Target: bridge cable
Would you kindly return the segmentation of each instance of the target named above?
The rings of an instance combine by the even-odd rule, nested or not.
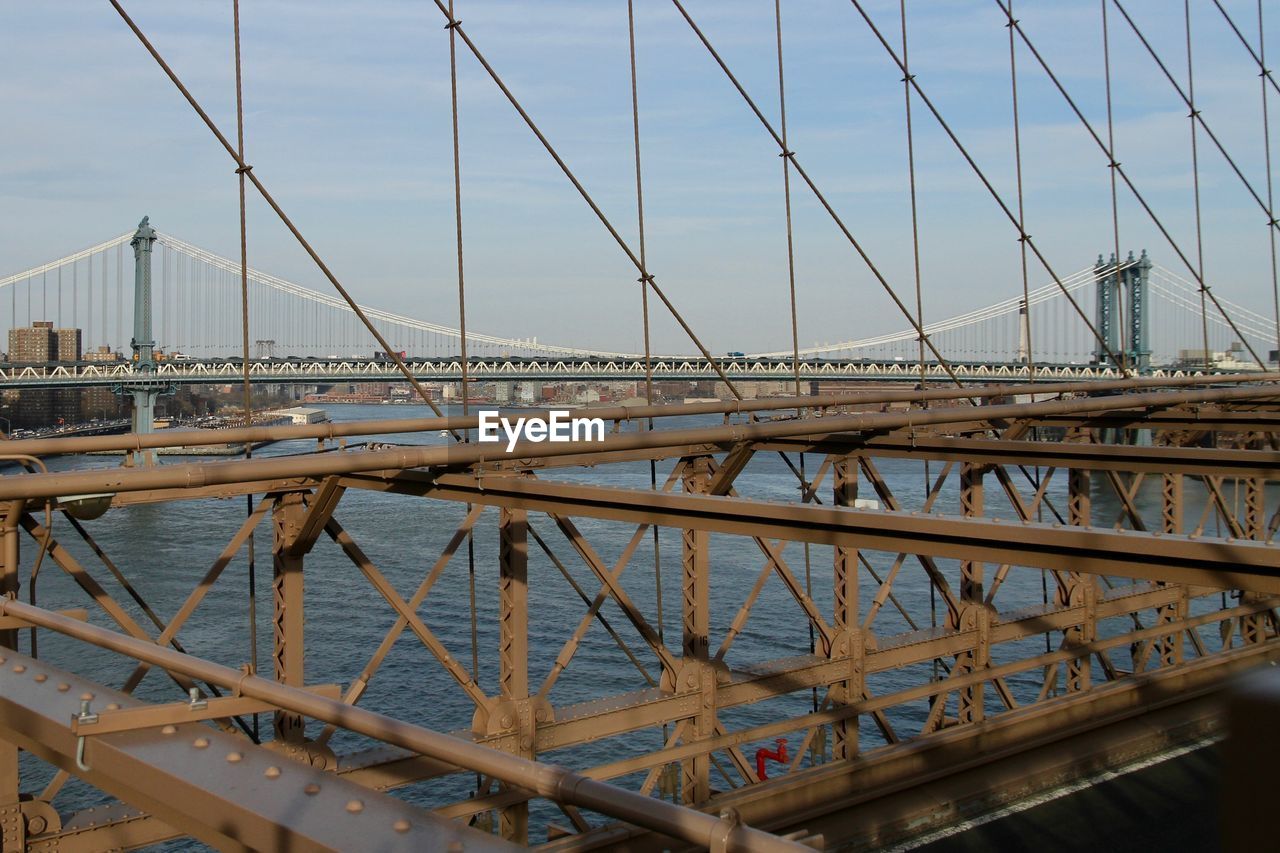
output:
[[[919,326],[904,303],[820,190],[801,165],[793,152],[789,150],[778,133],[756,104],[679,0],[671,0],[731,83],[782,151],[782,156],[790,160],[797,173],[810,189],[819,202],[903,315],[919,335],[923,335],[930,350],[950,377],[958,386],[962,384],[949,363]]]
[[[1115,161],[1113,153],[1102,140],[1093,126],[1085,116],[1052,69],[1011,14],[1003,0],[993,0],[1004,13],[1023,42],[1102,152],[1131,193],[1164,238],[1193,276],[1197,276],[1196,269],[1119,162]],[[1261,368],[1266,369],[1266,364],[1235,326],[1229,315],[1223,312],[1224,317],[1244,343]],[[1222,308],[1217,298],[1201,277],[1197,279],[1204,288],[1208,298],[1221,312]],[[1094,328],[1095,338],[1098,332]]]
[[[246,428],[252,426],[252,404],[250,380],[248,263],[247,256],[246,169],[239,167],[236,171],[238,183],[241,284],[241,312],[243,367],[243,421]],[[250,664],[254,673],[258,671],[258,654],[256,604],[256,569],[255,536],[252,530],[246,543],[248,578],[248,605]],[[233,0],[233,20],[237,137],[237,154],[240,161],[244,161],[244,127],[239,0]],[[252,717],[253,740],[260,743],[259,715],[255,712]],[[249,492],[246,496],[246,519],[251,518],[254,511],[253,493]],[[252,456],[253,441],[246,440],[244,444],[244,457],[247,462]]]
[[[1188,84],[1188,94],[1182,97],[1188,104],[1190,127],[1190,146],[1193,175],[1194,208],[1196,232],[1197,266],[1200,283],[1200,303],[1203,338],[1202,366],[1207,372],[1211,367],[1211,358],[1208,331],[1206,288],[1204,284],[1204,262],[1200,181],[1198,162],[1197,119],[1199,112],[1195,106],[1191,21],[1189,0],[1184,0],[1184,12]],[[1160,66],[1165,67],[1140,32],[1139,37]],[[1125,14],[1134,30],[1138,31],[1130,18]],[[1274,222],[1268,207],[1268,218]],[[1181,89],[1174,84],[1182,96]],[[1117,7],[1124,11],[1117,2]]]
[[[1015,172],[1018,209],[1018,228],[1020,233],[1025,233],[1025,210],[1023,181],[1019,102],[1017,80],[1017,68],[1014,35],[1011,28],[1007,26],[1009,38],[1009,48]],[[1035,375],[1035,364],[1030,312],[1031,306],[1027,250],[1025,242],[1019,241],[1023,296],[1023,302],[1019,320],[1019,339],[1025,334],[1027,347],[1026,358],[1029,380],[1034,381]],[[904,43],[904,64],[906,60],[905,43]]]
[[[1259,46],[1261,54],[1255,52],[1228,12],[1218,0],[1212,0],[1231,29],[1259,67],[1264,90],[1268,84],[1280,94],[1280,84],[1277,84],[1269,69],[1265,65],[1265,51],[1263,47],[1263,39],[1260,31],[1260,42]],[[1259,24],[1261,28],[1262,19],[1261,0],[1258,0],[1259,14]]]
[[[926,386],[925,345],[918,217],[918,210],[912,114],[912,103],[908,54],[908,35],[905,0],[899,0],[903,58],[905,68],[902,80],[904,95],[906,145],[908,168],[912,239],[915,303],[915,324],[919,330],[917,338],[920,373],[921,407],[927,408],[927,401],[923,396]],[[926,472],[926,484],[929,477]]]
[[[389,355],[400,371],[437,416],[444,416],[425,389],[349,294],[335,275],[239,154],[176,74],[121,5],[120,0],[108,0],[140,42],[161,68],[244,174],[329,281],[365,327]]]
[[[638,248],[641,264],[647,268],[647,263],[638,103],[638,83],[634,13],[634,0],[627,1],[630,78],[636,187],[638,238]],[[653,405],[653,378],[648,294],[650,282],[643,276],[639,281],[641,288],[641,306],[645,367],[645,397],[647,405]],[[659,529],[657,525],[651,525],[658,639],[664,643],[664,606],[662,585]],[[650,491],[657,491],[656,459],[649,459]],[[653,431],[654,418],[647,418],[646,431]],[[668,739],[668,726],[663,724],[663,743]]]
[[[1280,222],[1275,217],[1271,206],[1265,203],[1209,126],[1201,113],[1194,105],[1194,85],[1190,75],[1188,80],[1189,86],[1187,93],[1183,90],[1153,47],[1119,0],[1112,0],[1144,47],[1189,109],[1191,122],[1200,126],[1213,143],[1254,200],[1267,216],[1268,228],[1280,228]],[[1188,40],[1189,42],[1190,21],[1189,4],[1184,0],[1185,16],[1187,20]]]
[[[460,348],[462,404],[464,417],[469,414],[469,367],[466,332],[464,254],[460,164],[460,145],[455,26],[453,22],[453,0],[449,0],[449,16],[451,23],[448,27],[450,72],[452,140],[457,270],[458,280],[459,332]],[[478,623],[474,531],[472,526],[467,529],[467,543],[470,633],[472,668],[472,680],[479,682]],[[463,443],[469,443],[470,431],[463,429],[460,440],[456,432],[453,437]],[[482,777],[476,773],[476,796],[481,795]],[[472,504],[468,502],[464,508],[468,517],[472,510]]]
[[[1122,363],[1103,339],[1095,326],[1069,292],[1031,237],[1019,224],[1016,217],[931,100],[927,96],[914,76],[908,75],[902,61],[866,11],[860,0],[851,0],[853,5],[894,62],[908,79],[910,84],[986,189],[1009,220],[1019,232],[1019,241],[1025,243],[1061,290],[1064,296],[1098,341],[1103,349],[1117,365]],[[1008,20],[1013,21],[1011,13]]]
[[[1275,84],[1265,66],[1265,35],[1262,2],[1258,0],[1259,49],[1260,53],[1259,65],[1262,69],[1261,78],[1261,105],[1267,186],[1268,206],[1274,210],[1273,195],[1272,164],[1269,124],[1269,112],[1267,82]],[[1269,229],[1271,267],[1276,328],[1276,346],[1280,351],[1280,273],[1278,273],[1277,260],[1276,234],[1274,229]]]
[[[1126,360],[1120,366],[1127,365],[1125,306],[1122,289],[1122,277],[1120,273],[1120,265],[1123,257],[1120,245],[1117,182],[1116,169],[1112,165],[1109,170],[1112,222],[1114,245],[1113,263],[1120,338],[1121,357]],[[1114,122],[1107,0],[1100,0],[1102,31],[1107,122],[1108,146],[1113,153],[1115,151]],[[1013,32],[1010,26],[1011,50],[1013,42]],[[1133,341],[1135,351],[1138,343]],[[1011,8],[1013,0],[1009,0]]]
[[[453,0],[449,0],[449,17],[451,22],[447,27],[449,39],[453,167],[456,237],[461,372],[462,404],[464,417],[469,414],[469,371],[466,329],[462,202],[461,197],[459,116],[458,104],[455,24],[453,16]],[[466,442],[469,436],[465,430],[461,441]]]
[[[784,203],[790,312],[795,396],[801,397],[799,365],[798,331],[793,230],[790,179],[791,151],[788,144],[781,13],[779,0],[775,0],[775,25],[776,33],[781,142],[783,150],[780,156],[783,168]]]
[[[799,364],[798,327],[795,277],[794,244],[790,183],[790,162],[791,152],[787,142],[786,97],[780,0],[775,0],[775,26],[782,153],[785,224],[792,350],[792,361],[795,395],[798,401],[801,395]],[[811,543],[805,542],[803,547],[805,566],[805,589],[807,597],[812,598]],[[801,485],[802,499],[807,503],[810,491],[806,471],[806,457],[803,451],[799,453],[798,475]],[[809,653],[816,654],[815,634],[812,620],[807,620]],[[811,689],[812,710],[817,713],[819,705],[817,686]],[[803,411],[797,407],[797,417]]]
[[[927,409],[924,330],[917,194],[912,113],[912,102],[910,82],[906,4],[905,0],[900,0],[899,4],[904,68],[903,77],[904,106],[912,232],[913,263],[916,307],[916,325],[920,330],[917,339],[920,373],[921,409]],[[937,628],[937,585],[930,579],[930,628]],[[923,492],[927,501],[931,480],[931,469],[930,462],[926,457],[923,472]],[[940,677],[941,658],[934,657],[931,662],[931,681],[938,681]],[[938,697],[932,696],[929,704],[931,710]]]
[[[467,34],[459,21],[455,20],[441,0],[433,1],[449,22],[449,26],[455,31],[550,156],[624,253],[708,362],[736,399],[743,399],[742,395],[720,365],[657,283],[644,264],[631,248],[524,108]]]

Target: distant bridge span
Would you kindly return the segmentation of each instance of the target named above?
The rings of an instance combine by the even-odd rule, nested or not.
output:
[[[120,385],[143,382],[179,385],[237,383],[243,381],[242,363],[237,360],[191,360],[159,363],[153,373],[139,372],[132,363],[53,363],[42,365],[0,365],[0,388],[9,389]],[[647,373],[643,359],[508,359],[472,359],[467,378],[481,382],[643,381]],[[325,384],[343,382],[401,382],[405,379],[392,363],[358,359],[340,360],[267,359],[250,361],[249,381],[261,384]],[[956,378],[967,383],[1027,381],[1044,382],[1114,380],[1124,375],[1113,366],[1087,364],[1037,364],[1033,370],[1024,364],[950,363]],[[810,360],[799,363],[801,382],[918,382],[922,373],[918,361]],[[718,361],[729,378],[741,381],[794,382],[793,364],[782,359],[740,359]],[[694,381],[719,379],[708,360],[675,356],[653,360],[652,374],[654,381]],[[456,359],[406,359],[406,365],[419,380],[453,382],[462,379],[462,362]],[[944,367],[926,362],[924,372],[927,381],[941,383],[953,381]],[[1149,371],[1150,377],[1165,378],[1195,375],[1203,371],[1163,368]]]

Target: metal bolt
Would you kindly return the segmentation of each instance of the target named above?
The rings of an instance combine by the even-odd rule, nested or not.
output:
[[[364,810],[364,805],[362,801],[358,799],[353,799],[348,801],[345,808],[348,813],[357,814]]]
[[[15,664],[12,669],[13,672],[21,674],[21,673],[25,672],[26,668],[24,664]]]
[[[276,779],[281,775],[281,771],[279,767],[275,766],[269,766],[264,772],[264,776],[269,779]]]
[[[226,759],[228,763],[238,763],[243,759],[243,755],[239,752],[234,751],[227,754]]]
[[[167,724],[161,729],[161,733],[167,735],[171,735],[177,732],[176,726],[171,724]]]
[[[66,692],[70,690],[70,685],[64,682],[58,684],[56,688],[59,692]]]
[[[39,673],[34,676],[34,680],[38,683],[42,683],[46,681],[48,677],[45,673]]]
[[[94,694],[91,692],[85,692],[80,695],[80,699],[83,701],[89,701],[94,698]]]
[[[198,749],[202,749],[209,746],[209,740],[204,737],[197,737],[193,742],[193,746]]]
[[[411,827],[410,821],[402,818],[393,823],[393,829],[399,833],[407,833]]]
[[[303,790],[306,795],[314,795],[320,792],[321,788],[319,784],[311,783],[306,785]]]

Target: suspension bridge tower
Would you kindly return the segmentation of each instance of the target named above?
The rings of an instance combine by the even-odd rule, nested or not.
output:
[[[130,244],[133,248],[135,260],[134,316],[134,331],[131,345],[137,378],[123,385],[120,392],[133,397],[132,427],[135,434],[147,434],[154,431],[154,414],[156,398],[166,390],[165,385],[154,378],[156,370],[152,324],[151,269],[153,245],[157,237],[156,230],[149,225],[149,217],[144,216]],[[154,450],[139,450],[126,457],[126,464],[154,464]]]
[[[1112,354],[1120,356],[1129,368],[1138,373],[1146,373],[1150,368],[1148,281],[1152,263],[1144,249],[1139,259],[1135,259],[1131,251],[1122,265],[1113,253],[1109,262],[1104,262],[1101,254],[1095,265],[1096,297],[1095,324],[1100,340],[1095,351],[1095,363],[1120,368]],[[1127,337],[1122,348],[1120,336],[1122,326],[1127,331]],[[1128,311],[1121,315],[1122,305]]]

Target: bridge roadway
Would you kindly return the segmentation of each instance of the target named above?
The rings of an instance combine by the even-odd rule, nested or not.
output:
[[[173,385],[239,382],[242,378],[242,363],[238,358],[162,361],[150,375],[137,371],[133,363],[70,362],[39,364],[0,364],[0,389],[119,385],[151,380]],[[473,381],[637,381],[646,378],[646,362],[638,359],[471,358],[467,375]],[[250,382],[268,384],[320,384],[340,382],[382,382],[403,380],[403,376],[392,362],[363,359],[270,358],[250,361]],[[1120,371],[1110,366],[1087,364],[1036,364],[1034,371],[1026,365],[999,363],[951,363],[950,368],[961,381],[982,384],[1000,381],[1045,382],[1113,380],[1123,378]],[[917,361],[856,360],[802,360],[799,371],[801,382],[918,381],[922,371]],[[718,362],[727,376],[737,381],[793,382],[792,362],[778,359],[730,358]],[[652,360],[652,376],[655,381],[694,381],[720,378],[708,359],[684,356],[662,356]],[[409,359],[404,363],[419,381],[461,381],[463,363],[458,359]],[[952,375],[937,363],[926,363],[923,370],[928,381],[949,382]],[[1198,371],[1159,367],[1149,373],[1155,379],[1195,375]]]

